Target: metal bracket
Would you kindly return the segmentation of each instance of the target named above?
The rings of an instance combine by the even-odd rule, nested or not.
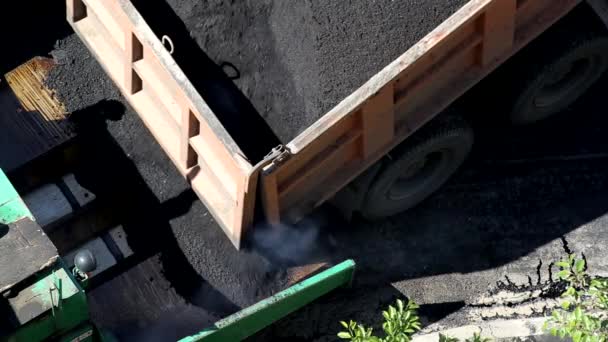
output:
[[[292,155],[291,151],[286,146],[282,145],[278,145],[277,147],[273,148],[269,154],[263,159],[267,161],[270,160],[268,166],[264,171],[265,174],[269,174],[275,171],[277,167],[281,165],[287,161]]]
[[[57,277],[55,271],[52,272],[53,280],[49,285],[48,290],[49,288],[49,296],[51,303],[52,314],[54,317],[56,313],[54,308],[62,309],[62,302],[63,298],[62,293],[62,279]],[[57,291],[57,298],[53,297],[53,291]]]

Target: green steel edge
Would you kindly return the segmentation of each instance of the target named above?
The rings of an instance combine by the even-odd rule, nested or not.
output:
[[[7,225],[19,221],[20,219],[27,218],[34,219],[31,213],[1,168],[0,171],[0,224]]]
[[[202,341],[206,342],[223,341],[240,341],[252,335],[281,318],[293,312],[334,289],[351,283],[354,273],[356,263],[352,260],[347,260],[274,295],[217,322],[213,326],[202,331],[197,334],[182,339],[181,342],[189,342]]]

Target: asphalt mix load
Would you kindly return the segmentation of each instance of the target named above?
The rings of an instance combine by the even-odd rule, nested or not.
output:
[[[133,0],[134,4],[158,36],[167,35],[174,41],[175,49],[173,56],[207,101],[217,97],[217,93],[208,94],[210,86],[200,86],[209,75],[210,66],[203,62],[207,58],[228,77],[254,109],[241,111],[238,118],[231,116],[224,118],[221,112],[210,105],[225,125],[243,120],[243,114],[262,116],[281,142],[287,143],[436,27],[465,4],[468,0],[357,0],[343,1],[309,0],[202,1],[198,0]],[[242,135],[248,135],[242,127],[228,130],[238,143]],[[246,127],[248,131],[257,130],[255,140],[265,129],[262,124]],[[241,148],[247,143],[246,139],[240,141]]]

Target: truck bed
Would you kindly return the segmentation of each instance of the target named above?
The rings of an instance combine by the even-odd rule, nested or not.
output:
[[[241,92],[231,89],[230,96],[209,96],[198,91],[201,85],[220,95],[232,85],[221,78],[228,76],[209,63],[202,63],[195,72],[209,77],[194,77],[182,68],[197,69],[193,65],[178,62],[190,54],[177,53],[179,47],[193,41],[183,35],[168,34],[175,44],[173,55],[161,41],[163,33],[154,31],[142,6],[142,13],[128,0],[101,2],[90,0],[67,0],[69,22],[138,114],[180,172],[188,181],[235,246],[239,248],[258,214],[271,223],[297,221],[328,199],[385,154],[446,108],[455,100],[507,59],[576,6],[581,0],[554,1],[543,0],[471,0],[290,141],[259,159],[271,146],[273,139],[266,134],[267,128],[252,115],[241,115],[241,109],[252,110]],[[167,24],[167,32],[176,26]]]

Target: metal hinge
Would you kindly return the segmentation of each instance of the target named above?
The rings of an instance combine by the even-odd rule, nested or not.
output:
[[[270,160],[270,162],[265,169],[264,172],[266,174],[272,173],[277,167],[281,165],[286,161],[292,156],[291,152],[286,146],[282,145],[278,145],[277,147],[273,148],[269,154],[267,154],[264,160]]]

